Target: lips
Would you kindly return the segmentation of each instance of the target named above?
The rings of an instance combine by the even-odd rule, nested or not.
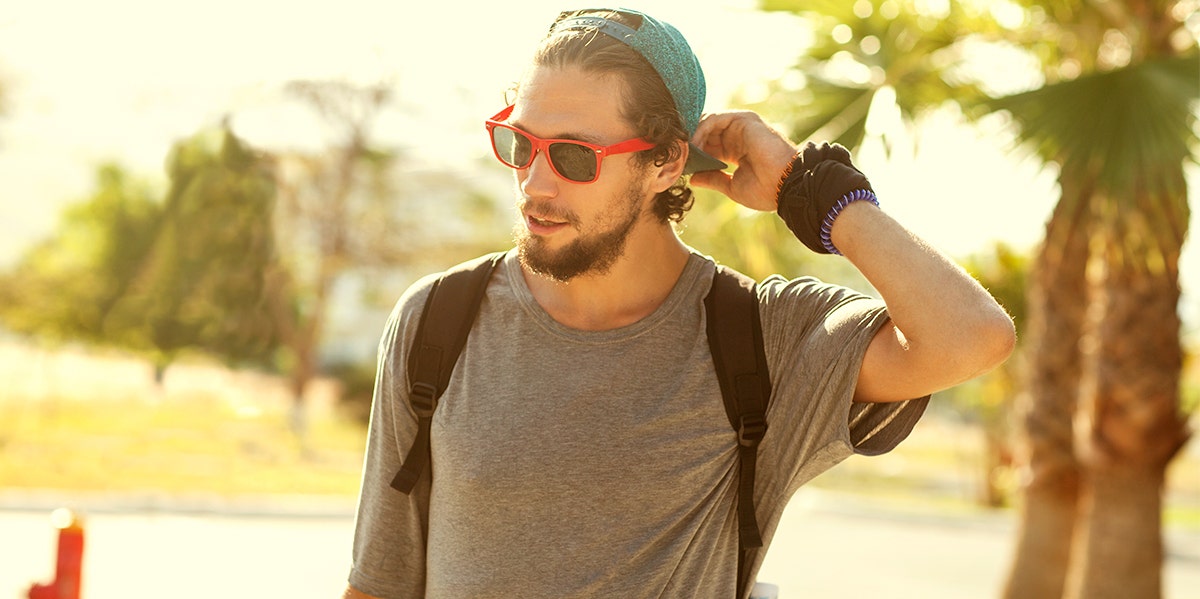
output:
[[[525,217],[526,227],[531,234],[538,235],[548,235],[561,230],[569,226],[568,222],[526,214]]]

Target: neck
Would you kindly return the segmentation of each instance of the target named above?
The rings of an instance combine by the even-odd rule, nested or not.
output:
[[[536,301],[556,321],[571,328],[590,331],[609,330],[632,324],[653,313],[670,294],[688,261],[689,250],[677,237],[669,224],[656,225],[648,235],[633,235],[629,238],[623,255],[606,272],[584,274],[564,283],[534,273],[522,267],[524,277]]]

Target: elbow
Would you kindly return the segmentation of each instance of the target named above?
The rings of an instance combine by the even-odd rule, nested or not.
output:
[[[1013,320],[1004,310],[997,305],[982,316],[974,328],[972,336],[975,340],[975,349],[973,353],[978,369],[977,374],[982,374],[992,370],[1004,363],[1014,352],[1017,340],[1017,334]]]

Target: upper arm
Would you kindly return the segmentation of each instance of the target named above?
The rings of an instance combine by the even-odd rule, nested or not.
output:
[[[854,395],[854,402],[893,402],[922,397],[951,387],[987,372],[1003,361],[1011,353],[1015,338],[1012,332],[1012,323],[1004,313],[981,326],[963,327],[956,342],[948,344],[925,344],[911,342],[891,320],[880,327],[865,351]]]
[[[925,378],[922,373],[912,371],[906,364],[908,357],[908,344],[902,333],[888,320],[876,331],[864,354],[853,397],[855,402],[877,402],[900,401],[922,396],[928,394],[919,392],[924,387],[918,383]]]
[[[378,598],[364,593],[356,589],[352,585],[348,585],[341,599],[378,599]]]
[[[406,293],[389,319],[380,344],[378,369],[373,399],[353,541],[353,565],[345,598],[371,597],[358,589],[365,589],[382,596],[423,596],[425,561],[424,531],[428,523],[429,477],[425,475],[409,495],[389,486],[417,434],[417,424],[407,396],[405,349],[409,346],[415,327],[413,313],[419,310],[424,301],[424,292],[414,299]]]

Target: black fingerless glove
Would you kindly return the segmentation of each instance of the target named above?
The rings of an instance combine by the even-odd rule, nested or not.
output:
[[[851,164],[849,152],[841,145],[824,143],[820,147],[810,142],[798,153],[781,180],[777,199],[778,205],[777,213],[798,239],[814,252],[826,254],[835,252],[822,236],[822,228],[831,226],[832,222],[826,223],[827,218],[835,216],[845,205],[842,200],[856,190],[873,192],[868,178]],[[875,200],[871,192],[869,197],[855,198]]]

